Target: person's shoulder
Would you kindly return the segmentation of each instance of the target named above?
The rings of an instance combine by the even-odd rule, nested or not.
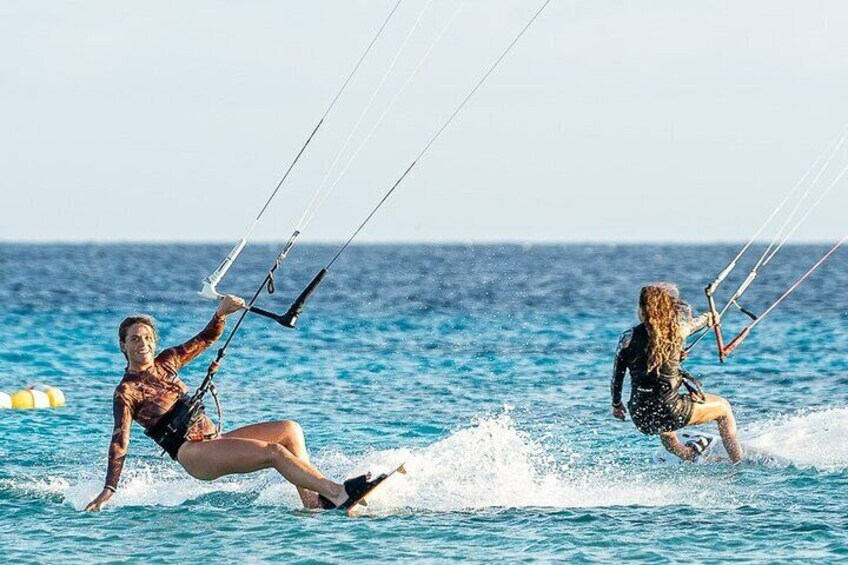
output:
[[[175,359],[179,355],[178,350],[178,346],[172,346],[162,351],[155,357],[154,362],[155,366],[164,370],[169,373],[175,372],[173,367]]]
[[[621,350],[627,348],[630,344],[633,338],[633,335],[636,328],[632,328],[625,331],[619,336],[618,345],[618,349]]]
[[[631,328],[629,331],[631,335],[639,337],[640,336],[647,336],[647,329],[644,323],[639,323]]]
[[[128,402],[131,400],[134,387],[132,382],[124,378],[116,387],[114,390],[113,397],[116,399],[120,399]]]

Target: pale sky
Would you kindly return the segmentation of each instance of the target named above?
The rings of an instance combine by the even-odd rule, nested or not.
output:
[[[848,3],[841,1],[652,1],[554,0],[362,234],[361,241],[735,241],[747,239],[848,121]],[[396,0],[115,2],[55,0],[0,3],[0,241],[235,241],[247,228]],[[304,241],[341,240],[350,234],[540,5],[536,0],[432,0],[350,146],[356,148],[458,7],[456,18],[304,232]],[[427,1],[405,0],[255,233],[257,241],[287,238]],[[798,233],[798,240],[836,240],[847,231],[848,175]],[[848,151],[833,159],[837,174],[848,162]]]

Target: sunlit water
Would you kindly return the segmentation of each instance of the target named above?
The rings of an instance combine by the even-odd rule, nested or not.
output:
[[[5,562],[200,562],[513,561],[848,561],[848,272],[844,251],[838,254],[745,342],[724,366],[716,362],[711,339],[705,340],[687,364],[703,378],[706,389],[732,400],[746,447],[772,455],[774,465],[664,465],[657,462],[658,441],[610,418],[608,389],[611,355],[619,333],[635,323],[635,298],[642,283],[659,280],[679,281],[685,298],[701,308],[703,287],[736,251],[730,246],[358,246],[344,255],[308,306],[295,332],[251,316],[226,357],[218,378],[227,429],[264,420],[294,418],[304,426],[315,463],[328,475],[339,479],[366,470],[382,471],[405,461],[410,472],[387,485],[359,518],[301,512],[295,490],[271,471],[203,483],[190,478],[135,428],[119,492],[99,515],[79,511],[102,487],[111,425],[111,394],[124,366],[114,338],[119,320],[131,312],[146,311],[160,319],[163,346],[186,339],[204,325],[214,306],[194,296],[200,281],[225,253],[228,246],[29,246],[0,244],[0,390],[10,393],[28,384],[44,383],[62,387],[69,403],[59,410],[0,411],[0,561]],[[824,251],[824,247],[789,247],[750,290],[746,306],[759,311]],[[282,311],[334,251],[331,246],[297,247],[278,275],[278,292],[259,304]],[[277,251],[269,246],[252,246],[220,287],[247,296],[261,279]],[[211,351],[181,372],[184,380],[196,386],[212,356]],[[742,328],[742,315],[727,315],[728,334]],[[744,273],[740,271],[725,285],[727,293]]]

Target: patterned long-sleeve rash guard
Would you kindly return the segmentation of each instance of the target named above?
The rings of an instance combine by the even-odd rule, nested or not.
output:
[[[132,421],[134,420],[147,429],[152,426],[173,407],[177,400],[187,393],[188,387],[178,378],[177,371],[212,345],[224,332],[225,318],[216,314],[200,333],[181,345],[166,349],[157,356],[151,369],[137,373],[126,371],[120,383],[115,389],[113,401],[114,427],[109,450],[107,471],[105,484],[107,488],[116,489],[118,484],[128,448]],[[216,431],[214,423],[204,415],[190,428],[188,438],[191,442],[215,437]]]

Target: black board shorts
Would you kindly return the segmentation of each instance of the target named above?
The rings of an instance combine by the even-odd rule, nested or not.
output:
[[[635,388],[628,403],[628,407],[632,421],[643,434],[651,435],[675,431],[688,425],[691,419],[694,408],[694,401],[687,395],[681,395],[675,389],[661,395],[653,391],[645,391]]]

